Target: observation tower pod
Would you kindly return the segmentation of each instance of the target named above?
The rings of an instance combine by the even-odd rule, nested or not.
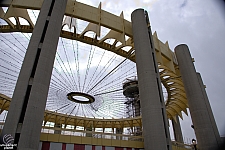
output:
[[[125,102],[127,110],[127,117],[136,117],[140,116],[141,112],[140,105],[139,93],[138,82],[136,75],[135,77],[131,77],[126,79],[123,83],[123,94],[127,99],[127,101]],[[135,127],[134,129],[130,129],[132,130],[132,134],[139,135],[141,135],[141,128],[139,127]]]
[[[136,77],[130,77],[132,78],[127,78],[125,82],[123,84],[123,95],[126,97],[130,98],[134,98],[138,95],[139,95],[138,85],[138,81]]]

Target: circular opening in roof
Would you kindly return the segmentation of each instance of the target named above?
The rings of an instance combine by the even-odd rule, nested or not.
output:
[[[85,104],[89,104],[94,102],[95,100],[96,99],[92,96],[86,93],[78,92],[71,92],[67,94],[68,101],[69,100],[77,103]]]
[[[88,102],[90,100],[88,98],[81,96],[74,96],[71,98],[76,99],[83,102]]]

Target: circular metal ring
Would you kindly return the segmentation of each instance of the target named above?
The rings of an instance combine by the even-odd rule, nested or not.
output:
[[[79,92],[71,92],[67,94],[67,98],[71,101],[78,103],[85,104],[89,104],[94,102],[95,100],[96,99],[92,96],[88,94]],[[83,97],[87,99],[89,100],[87,101],[82,100],[75,98],[74,98],[74,96],[78,96]]]

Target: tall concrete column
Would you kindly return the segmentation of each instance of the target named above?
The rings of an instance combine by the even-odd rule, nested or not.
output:
[[[25,149],[34,150],[38,149],[40,139],[40,135],[48,92],[52,70],[56,52],[59,36],[60,36],[62,21],[65,11],[67,0],[44,0],[39,16],[37,21],[29,44],[27,50],[23,63],[16,86],[14,92],[12,100],[4,127],[2,135],[6,134],[10,134],[15,138],[14,143],[18,145],[18,149]]]
[[[191,55],[187,45],[183,44],[180,44],[182,45],[178,45],[175,49],[175,52],[177,57],[179,68],[184,85],[188,101],[191,116],[194,127],[195,132],[197,139],[198,147],[202,150],[207,150],[218,149],[220,141],[218,141],[218,131],[216,128],[216,124],[212,123],[215,122],[211,109],[209,105],[208,98],[206,100],[206,94],[204,90],[196,73],[196,71],[194,65],[192,61]]]
[[[216,124],[215,119],[213,115],[213,114],[209,101],[205,88],[205,86],[202,80],[201,75],[200,73],[197,73],[197,75],[199,83],[202,93],[204,97],[205,106],[206,106],[208,114],[210,118],[211,126],[212,124],[213,131],[218,143],[220,144],[221,142],[221,137],[220,137],[218,129]]]
[[[166,114],[160,78],[158,70],[158,65],[155,58],[155,51],[153,43],[151,30],[149,25],[148,16],[146,12],[142,9],[138,9],[133,12],[131,16],[132,22],[133,38],[134,42],[136,63],[137,66],[138,82],[140,98],[142,117],[143,130],[144,140],[144,150],[171,150],[171,144],[168,126],[168,122]]]
[[[173,119],[172,122],[172,124],[173,128],[175,141],[182,143],[183,143],[183,137],[181,128],[179,118],[180,117],[176,116],[176,123]]]

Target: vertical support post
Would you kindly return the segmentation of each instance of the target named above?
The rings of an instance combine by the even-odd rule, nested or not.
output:
[[[135,114],[134,112],[135,116],[136,117],[140,116],[140,103],[139,99],[136,98],[134,101],[134,110]]]
[[[91,133],[89,133],[93,131],[93,130],[92,126],[88,126],[90,127],[86,127],[86,131],[90,131],[87,133],[86,132],[86,137],[92,137],[94,135]]]
[[[135,56],[137,68],[138,80],[141,107],[142,117],[143,130],[144,140],[144,150],[172,150],[169,131],[168,126],[168,122],[166,114],[164,101],[162,91],[161,82],[158,69],[158,65],[155,58],[155,51],[153,43],[151,31],[147,13],[142,9],[137,9],[131,15],[134,45],[135,47]]]
[[[209,105],[208,98],[206,98],[203,87],[202,83],[199,82],[200,80],[196,72],[194,65],[192,61],[191,55],[187,45],[183,44],[179,45],[175,48],[175,50],[176,55],[178,62],[179,68],[184,85],[188,101],[191,116],[194,127],[194,129],[196,136],[199,149],[206,150],[218,149],[219,147],[220,141],[217,137],[219,136],[219,134],[216,126],[217,125],[211,122],[215,122],[211,109]]]
[[[122,135],[123,133],[123,128],[116,128],[116,134],[118,134]],[[122,136],[116,136],[117,141],[118,140],[122,140]]]
[[[216,138],[218,143],[221,144],[221,137],[220,137],[218,129],[216,124],[215,119],[213,115],[213,114],[209,101],[205,88],[205,86],[202,80],[201,75],[201,74],[197,72],[198,82],[199,80],[199,85],[201,89],[204,99],[205,105],[206,105],[206,109],[207,109],[210,120],[214,133],[214,134]]]
[[[62,126],[60,123],[55,123],[54,126],[55,128],[59,128],[60,129],[55,129],[54,132],[54,134],[61,134],[61,130]]]
[[[11,134],[14,138],[14,143],[18,145],[18,149],[27,149],[31,150],[38,149],[45,108],[52,71],[57,47],[59,36],[60,36],[62,21],[66,8],[67,0],[44,0],[42,7],[29,44],[27,50],[22,66],[16,86],[14,92],[12,100],[2,134],[3,137],[5,133],[6,134]]]
[[[136,96],[134,102],[133,101],[134,105],[133,103],[134,107],[135,117],[141,116],[140,115],[140,100],[138,96]],[[135,135],[138,136],[142,135],[141,134],[141,127],[136,127]]]
[[[175,141],[182,143],[183,143],[183,139],[180,123],[179,118],[180,117],[176,116],[176,123],[173,119],[172,122],[172,124],[173,128]]]

